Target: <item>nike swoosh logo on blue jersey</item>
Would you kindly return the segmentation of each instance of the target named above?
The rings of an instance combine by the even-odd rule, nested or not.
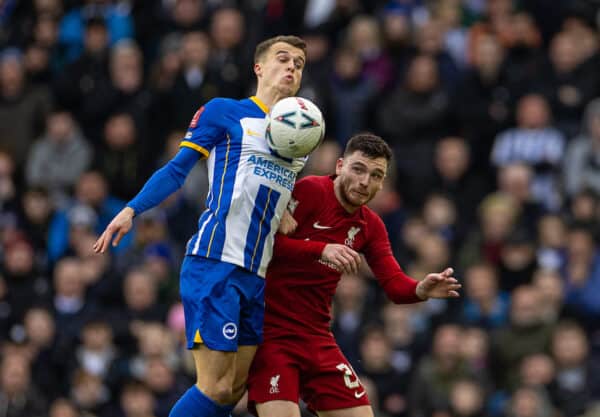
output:
[[[250,136],[261,137],[263,137],[264,136],[259,134],[259,133],[248,128],[247,130],[246,128],[246,134]]]
[[[318,221],[312,224],[315,229],[319,229],[323,230],[326,229],[330,229],[333,227],[331,226],[324,226],[320,225]]]

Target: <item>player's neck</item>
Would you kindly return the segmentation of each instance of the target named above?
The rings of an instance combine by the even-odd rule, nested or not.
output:
[[[282,99],[288,97],[287,95],[283,95],[280,91],[274,90],[264,90],[260,89],[256,91],[255,97],[261,102],[270,109],[276,103]]]

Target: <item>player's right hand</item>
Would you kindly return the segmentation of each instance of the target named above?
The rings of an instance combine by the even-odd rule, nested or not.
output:
[[[327,244],[323,250],[320,258],[336,267],[336,269],[346,274],[357,274],[360,268],[361,258],[358,252],[357,252],[345,245],[339,244]]]
[[[117,246],[124,235],[131,230],[133,223],[133,218],[135,214],[133,209],[129,207],[124,207],[113,219],[98,239],[93,246],[93,250],[97,253],[104,253],[112,242],[112,246]],[[114,235],[114,241],[112,240]]]

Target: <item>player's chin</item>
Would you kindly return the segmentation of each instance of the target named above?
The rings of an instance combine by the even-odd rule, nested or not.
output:
[[[284,82],[280,84],[280,88],[279,89],[282,95],[289,97],[294,96],[295,96],[299,89],[299,86],[286,82]]]
[[[364,194],[356,192],[352,194],[352,203],[357,206],[363,205],[367,203],[371,200],[371,196],[369,195]]]
[[[370,199],[367,197],[362,196],[358,197],[355,196],[350,199],[350,203],[351,202],[353,206],[357,207],[367,204]]]

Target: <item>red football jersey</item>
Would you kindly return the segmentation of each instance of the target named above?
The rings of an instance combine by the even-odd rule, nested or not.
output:
[[[387,232],[381,218],[365,205],[349,214],[338,201],[335,195],[333,178],[326,176],[309,176],[298,181],[295,186],[289,206],[299,226],[291,236],[276,234],[273,257],[268,267],[266,281],[264,334],[265,340],[293,335],[330,335],[331,302],[342,273],[320,260],[323,248],[329,243],[344,244],[364,255],[374,274],[390,299],[398,303],[407,303],[420,301],[415,292],[417,281],[405,275],[393,256]]]

